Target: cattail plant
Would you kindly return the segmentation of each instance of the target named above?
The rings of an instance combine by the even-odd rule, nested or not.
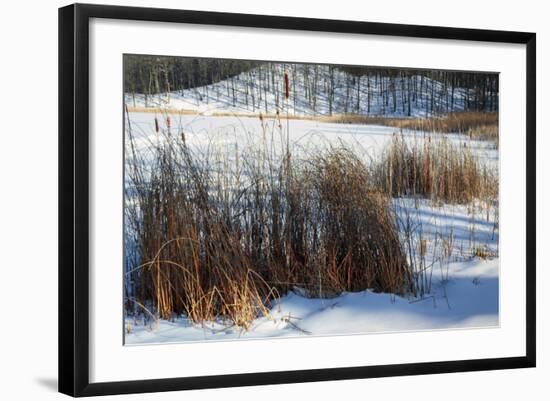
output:
[[[132,136],[128,134],[129,155],[127,173],[128,188],[126,206],[127,236],[136,261],[128,270],[127,277],[135,283],[136,302],[142,305],[150,304],[159,317],[166,319],[182,314],[195,323],[219,320],[246,329],[256,317],[268,314],[273,300],[298,287],[311,297],[331,297],[346,291],[372,290],[405,295],[415,292],[412,274],[401,244],[389,196],[375,186],[369,166],[351,150],[342,146],[299,157],[291,157],[293,149],[288,139],[284,148],[275,149],[273,135],[286,135],[280,123],[269,128],[259,116],[264,138],[258,143],[252,142],[245,148],[234,147],[234,155],[213,146],[205,153],[199,153],[189,145],[185,133],[174,136],[159,131],[160,138],[139,155]],[[143,162],[143,155],[153,159]]]
[[[289,77],[288,72],[285,68],[284,75],[284,87],[285,99],[288,100],[289,98],[290,86],[289,81]]]
[[[157,117],[155,115],[154,119],[155,127],[155,131],[157,134],[158,135],[160,130],[159,126],[159,122]]]
[[[440,137],[433,140],[429,137],[420,144],[409,143],[403,135],[395,134],[389,147],[378,161],[373,166],[374,176],[378,187],[383,191],[394,197],[411,196],[419,195],[435,201],[469,204],[476,199],[485,201],[488,205],[493,200],[497,198],[498,190],[498,177],[496,173],[482,164],[466,144],[460,146],[454,145],[444,137]]]

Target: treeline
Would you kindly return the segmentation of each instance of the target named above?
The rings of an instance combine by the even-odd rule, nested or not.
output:
[[[124,72],[125,92],[129,94],[144,94],[146,106],[151,95],[181,91],[182,97],[185,90],[195,88],[195,97],[201,102],[219,101],[222,96],[228,105],[253,111],[262,110],[268,112],[281,107],[281,88],[284,72],[289,73],[291,85],[290,105],[294,113],[334,114],[339,113],[416,115],[419,111],[426,116],[457,111],[498,111],[498,101],[499,85],[498,74],[455,71],[388,68],[263,62],[239,60],[126,55]],[[223,81],[223,87],[209,88],[209,86]]]
[[[495,73],[488,73],[441,70],[427,70],[367,67],[347,66],[337,66],[339,70],[346,72],[355,78],[376,76],[378,82],[383,82],[382,77],[386,77],[386,89],[379,92],[390,96],[395,110],[397,102],[397,91],[401,96],[401,105],[408,105],[409,109],[407,114],[410,115],[410,105],[417,101],[417,96],[428,96],[432,104],[436,98],[435,92],[437,89],[436,85],[425,85],[425,78],[440,83],[439,94],[444,94],[440,100],[445,106],[445,111],[450,112],[454,111],[455,94],[457,90],[466,90],[468,95],[464,97],[464,111],[498,111],[499,76]],[[359,78],[356,83],[360,84],[361,80]],[[421,79],[412,79],[419,76]],[[367,83],[371,82],[367,78]],[[434,104],[430,107],[434,109]]]
[[[136,55],[124,55],[124,82],[125,92],[132,93],[155,94],[204,86],[221,81],[249,70],[260,65],[260,62],[243,60],[216,59]]]

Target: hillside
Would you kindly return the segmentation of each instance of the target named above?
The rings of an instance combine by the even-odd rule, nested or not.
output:
[[[218,113],[254,114],[259,113],[273,114],[279,111],[294,116],[309,116],[351,113],[366,115],[396,117],[428,117],[445,113],[464,111],[475,109],[487,110],[496,110],[498,103],[498,93],[489,89],[490,84],[482,93],[477,89],[468,89],[441,82],[423,75],[415,75],[402,73],[386,74],[380,72],[363,75],[353,74],[333,66],[321,65],[266,63],[234,76],[212,84],[151,95],[127,92],[125,96],[126,105],[131,108],[162,108],[207,114]],[[289,81],[289,99],[285,99],[284,88],[285,72]]]

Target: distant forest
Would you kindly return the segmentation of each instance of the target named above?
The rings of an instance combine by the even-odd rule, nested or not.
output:
[[[356,89],[359,111],[359,93],[364,90],[368,95],[372,90],[373,81],[377,86],[376,91],[386,97],[386,104],[391,97],[396,108],[395,98],[403,97],[402,104],[411,104],[416,97],[432,96],[439,100],[443,92],[445,106],[442,112],[454,112],[453,104],[458,91],[465,91],[469,94],[464,99],[463,109],[469,111],[498,111],[499,77],[497,73],[488,73],[436,70],[391,68],[333,65],[326,66],[313,64],[277,63],[242,60],[133,55],[124,55],[124,89],[127,94],[142,94],[146,96],[207,86],[222,81],[229,81],[235,87],[234,80],[247,80],[246,87],[254,88],[256,81],[261,80],[266,91],[272,82],[271,89],[280,90],[274,87],[280,79],[277,65],[287,65],[292,73],[296,73],[296,66],[301,66],[304,83],[312,81],[317,89],[316,81],[320,79],[319,68],[328,69],[328,74],[321,75],[326,82],[323,89],[328,93],[330,104],[335,91],[335,74],[346,74],[347,94]],[[435,85],[424,85],[425,81],[435,81],[439,83],[440,93],[434,95]],[[362,82],[366,82],[366,87],[361,87]]]

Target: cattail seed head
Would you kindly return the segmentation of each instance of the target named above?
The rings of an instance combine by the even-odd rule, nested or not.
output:
[[[158,135],[159,131],[159,123],[157,118],[156,115],[154,119],[155,125],[155,131]]]
[[[285,91],[285,99],[288,99],[289,97],[289,78],[288,73],[285,69],[284,75]]]
[[[425,239],[421,239],[420,244],[420,249],[419,249],[421,257],[424,257],[426,255],[427,249],[427,241]]]

